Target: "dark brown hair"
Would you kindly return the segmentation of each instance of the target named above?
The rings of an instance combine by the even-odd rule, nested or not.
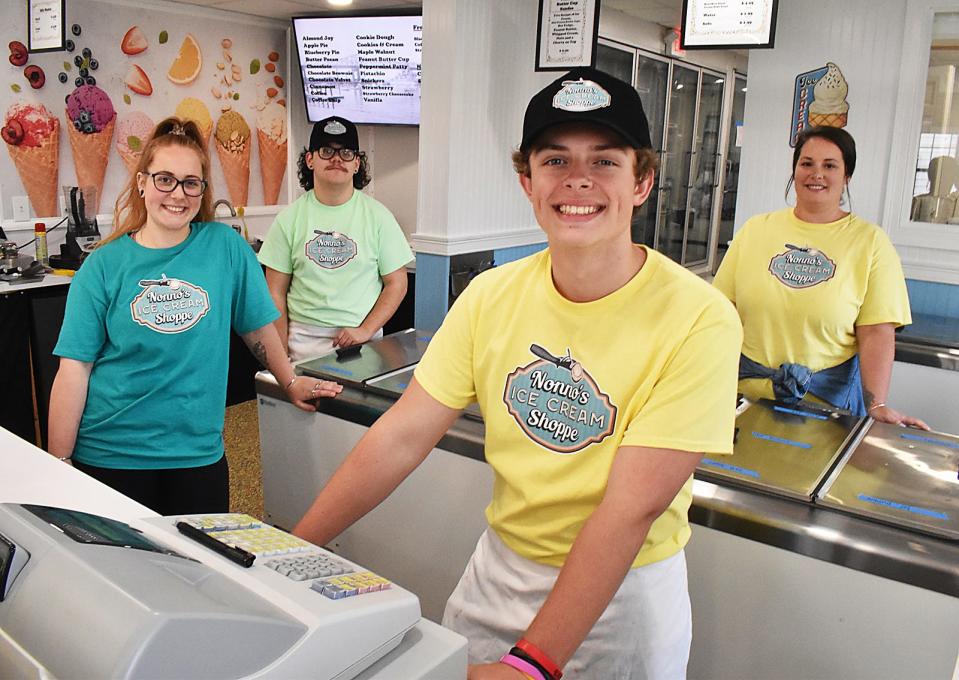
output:
[[[644,180],[649,173],[655,173],[659,164],[659,156],[654,150],[647,148],[634,149],[636,161],[634,167],[634,175],[637,182]],[[511,157],[515,173],[530,177],[530,167],[529,160],[532,153],[545,147],[545,137],[541,135],[533,141],[528,149],[524,151],[519,149],[514,150]],[[631,148],[624,143],[624,147]]]
[[[185,121],[175,117],[169,117],[157,124],[150,138],[145,144],[135,171],[131,175],[127,184],[117,199],[114,214],[114,227],[112,233],[101,241],[102,245],[139,229],[145,224],[147,216],[144,199],[140,194],[137,178],[138,173],[146,173],[158,149],[170,147],[179,147],[192,150],[197,154],[200,160],[204,180],[211,181],[210,162],[204,138],[194,121]],[[209,185],[201,198],[198,213],[192,217],[191,222],[205,222],[213,219],[213,192]]]

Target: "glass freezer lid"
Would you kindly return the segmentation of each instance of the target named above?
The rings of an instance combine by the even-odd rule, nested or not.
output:
[[[347,350],[343,350],[314,359],[308,360],[297,365],[298,370],[305,375],[357,386],[365,384],[369,379],[390,373],[417,363],[421,359],[433,334],[411,328]]]
[[[371,379],[366,383],[366,387],[369,391],[398,399],[408,386],[415,370],[415,365],[398,372]],[[476,402],[473,402],[463,410],[463,415],[482,422],[483,418]]]
[[[858,432],[864,419],[806,405],[787,405],[768,400],[758,400],[737,417],[733,456],[711,455],[704,457],[697,469],[697,476],[721,483],[728,482],[760,489],[774,494],[810,501],[817,488]]]
[[[959,436],[934,432],[927,432],[873,421],[863,439],[845,463],[820,491],[817,503],[839,510],[959,541]]]

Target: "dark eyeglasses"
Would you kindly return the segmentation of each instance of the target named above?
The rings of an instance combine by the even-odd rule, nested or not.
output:
[[[324,146],[314,151],[322,160],[328,160],[338,154],[344,162],[349,162],[357,158],[358,152],[352,149],[346,148],[335,148],[327,146]]]
[[[208,185],[207,181],[201,179],[189,177],[181,180],[168,173],[159,172],[157,173],[146,173],[152,180],[154,185],[157,190],[164,193],[172,193],[179,186],[181,186],[185,195],[191,197],[198,197],[202,196]]]

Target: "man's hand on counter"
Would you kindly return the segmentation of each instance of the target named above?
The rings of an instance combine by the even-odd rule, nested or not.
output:
[[[333,347],[348,347],[354,345],[358,345],[367,342],[375,332],[369,332],[361,326],[356,328],[343,328],[338,335],[333,339]]]
[[[297,376],[289,386],[287,392],[293,404],[303,410],[312,412],[317,410],[317,400],[321,398],[334,398],[342,391],[342,386],[336,382],[312,379],[305,376]]]

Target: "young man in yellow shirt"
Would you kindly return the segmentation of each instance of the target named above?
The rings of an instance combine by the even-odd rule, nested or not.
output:
[[[548,250],[479,275],[460,297],[434,337],[405,394],[364,436],[294,531],[318,544],[327,542],[385,498],[422,461],[471,400],[479,402],[486,425],[485,455],[495,474],[493,496],[486,513],[489,525],[448,605],[443,623],[469,638],[470,679],[571,678],[675,678],[684,676],[692,631],[683,548],[690,534],[687,518],[693,472],[703,453],[731,454],[741,328],[734,308],[714,289],[667,258],[629,240],[632,211],[649,197],[657,164],[640,98],[631,86],[596,69],[574,69],[535,95],[527,107],[520,149],[513,155],[520,182],[548,239]]]

